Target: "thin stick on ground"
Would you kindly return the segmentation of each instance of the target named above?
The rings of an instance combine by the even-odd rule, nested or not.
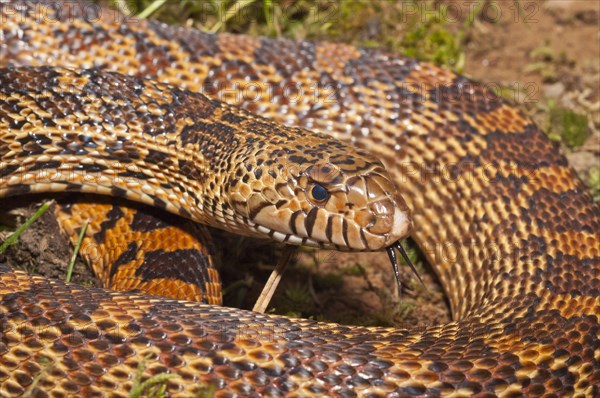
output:
[[[256,302],[252,310],[256,312],[264,313],[273,296],[275,291],[292,256],[297,250],[296,246],[287,245],[284,250],[283,254],[279,260],[275,268],[272,272]]]

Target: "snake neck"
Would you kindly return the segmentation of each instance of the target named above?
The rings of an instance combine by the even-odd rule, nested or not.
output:
[[[2,68],[0,78],[0,158],[2,162],[0,196],[40,192],[73,191],[115,196],[151,205],[199,222],[238,234],[280,240],[288,243],[355,250],[378,250],[389,246],[408,234],[411,225],[407,207],[381,163],[367,152],[354,149],[329,137],[297,128],[281,126],[243,110],[208,98],[203,95],[146,80],[98,70],[73,70],[45,67]]]
[[[182,97],[181,91],[160,85],[146,84],[139,80],[92,70],[78,72],[47,68],[29,69],[4,69],[0,81],[1,111],[1,140],[0,153],[3,166],[2,191],[3,196],[32,192],[55,191],[75,191],[114,195],[152,205],[189,218],[202,219],[209,217],[204,210],[206,204],[196,199],[209,191],[205,187],[211,183],[207,175],[211,163],[221,161],[214,148],[220,145],[235,148],[236,135],[214,137],[201,131],[197,126],[209,116],[219,113],[220,109],[202,95]],[[221,157],[229,156],[231,152],[225,152]]]

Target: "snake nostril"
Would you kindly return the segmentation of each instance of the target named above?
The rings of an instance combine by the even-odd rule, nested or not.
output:
[[[387,217],[387,216],[391,217],[394,213],[395,207],[391,200],[387,199],[383,199],[369,204],[369,209],[374,213],[376,217]]]
[[[370,233],[377,234],[386,234],[390,233],[394,227],[394,215],[396,211],[398,211],[394,202],[387,198],[369,204],[369,209],[373,216],[374,222],[367,228]]]

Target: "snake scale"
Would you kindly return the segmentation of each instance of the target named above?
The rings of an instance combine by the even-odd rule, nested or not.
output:
[[[195,219],[190,201],[213,210],[214,218],[198,220],[215,226],[216,220],[241,233],[270,234],[274,239],[359,249],[380,249],[407,232],[403,200],[390,190],[387,174],[365,149],[382,162],[412,213],[413,236],[433,266],[448,296],[455,321],[416,330],[348,326],[259,314],[235,309],[79,286],[0,267],[0,396],[127,396],[137,367],[147,357],[145,376],[170,372],[179,376],[166,382],[169,396],[193,397],[210,385],[217,396],[524,396],[600,396],[600,243],[600,212],[566,160],[530,119],[477,84],[446,70],[405,57],[339,44],[298,42],[222,34],[216,35],[130,18],[94,6],[49,2],[2,3],[0,57],[14,65],[56,65],[89,69],[75,71],[55,68],[3,69],[0,78],[0,140],[2,196],[45,190],[85,190],[133,198]],[[248,216],[227,216],[238,201],[220,200],[232,183],[250,186],[270,172],[276,182],[281,176],[282,156],[297,187],[294,191],[302,222],[292,222],[283,202],[278,216],[288,224],[249,228],[248,220],[277,205],[239,206]],[[34,180],[44,171],[55,173],[67,154],[74,169],[105,166],[104,175],[129,173],[129,185],[109,185],[100,177],[91,185],[39,184]],[[354,227],[321,220],[323,210],[337,197],[336,209],[354,205],[342,202],[352,196],[368,212],[350,211],[357,225],[366,217],[378,244],[373,246]],[[183,145],[201,145],[186,126],[210,132],[216,138],[202,150],[217,159],[216,175],[188,161],[203,162]],[[264,170],[238,152],[235,140],[248,134],[269,148],[259,154]],[[281,123],[320,131],[338,140],[273,123],[215,100],[224,100]],[[136,141],[136,147],[123,137],[128,128],[132,134],[169,137],[178,142]],[[96,131],[89,122],[101,107],[110,123]],[[65,143],[41,129],[27,132],[38,123],[53,131],[63,125]],[[241,173],[224,184],[223,170],[233,167]],[[143,80],[90,68],[95,67],[151,79]],[[366,185],[377,182],[370,207]],[[142,113],[138,121],[130,119],[132,108]],[[69,137],[68,128],[89,133]],[[306,231],[315,226],[331,225],[326,230]],[[329,192],[308,188],[325,185]]]

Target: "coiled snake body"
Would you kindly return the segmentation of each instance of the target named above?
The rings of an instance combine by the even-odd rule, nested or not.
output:
[[[298,129],[285,128],[193,93],[201,91],[278,121],[324,132],[375,154],[383,162],[413,214],[414,238],[432,263],[448,295],[455,322],[417,330],[353,327],[263,315],[240,310],[83,287],[0,268],[0,392],[4,397],[24,394],[37,377],[35,395],[126,396],[135,371],[145,356],[147,375],[171,372],[180,376],[166,382],[171,396],[192,396],[212,384],[218,396],[338,395],[391,396],[437,395],[472,396],[598,396],[600,379],[600,271],[600,212],[562,155],[527,117],[467,79],[436,67],[399,56],[337,44],[296,42],[204,33],[121,17],[108,11],[90,16],[81,7],[55,8],[35,2],[3,4],[0,58],[16,65],[59,64],[75,68],[101,67],[174,85],[166,86],[96,70],[72,71],[52,68],[4,69],[1,76],[0,149],[3,195],[45,190],[89,190],[137,199],[212,224],[223,222],[242,233],[263,233],[291,242],[374,250],[388,245],[406,231],[405,207],[387,183],[387,173],[365,152]],[[286,212],[267,218],[287,220],[288,235],[277,225],[248,225],[264,207],[243,206],[248,218],[231,212],[231,184],[237,172],[240,185],[262,180],[251,159],[276,159],[277,147],[290,165],[313,164],[315,168],[289,168],[302,198],[297,208],[321,199],[311,195],[311,184],[345,187],[329,194],[342,202],[365,191],[369,181],[377,182],[372,199],[355,212],[346,227],[318,220],[325,214],[317,211],[293,227]],[[73,156],[73,167],[106,167],[134,179],[124,182],[99,180],[89,184],[36,184],[36,170],[58,170],[57,156]],[[40,121],[51,130],[59,125],[84,131],[81,114],[94,115],[93,108],[103,101],[112,122],[100,140],[94,134],[64,138],[73,145],[61,144],[56,134],[26,131]],[[185,132],[195,123],[218,138],[200,151],[213,153],[218,173],[198,175],[209,168],[192,166],[186,161],[204,162],[185,149],[187,144],[203,145]],[[178,143],[150,140],[133,147],[123,135],[122,123],[141,136],[153,128],[166,129],[155,136],[173,137]],[[267,155],[244,156],[235,143],[241,137],[249,147],[262,136],[270,137]],[[370,227],[373,238],[360,235],[363,217],[383,220]],[[78,149],[97,155],[95,163],[75,159]],[[52,86],[68,85],[71,96],[54,97]],[[194,213],[192,204],[213,211],[210,218]],[[129,110],[140,111],[145,118],[133,122]],[[138,162],[136,170],[114,169],[132,162]],[[316,225],[332,225],[327,231],[308,231]],[[344,166],[340,151],[355,161]],[[333,164],[337,171],[332,175],[326,166]]]

